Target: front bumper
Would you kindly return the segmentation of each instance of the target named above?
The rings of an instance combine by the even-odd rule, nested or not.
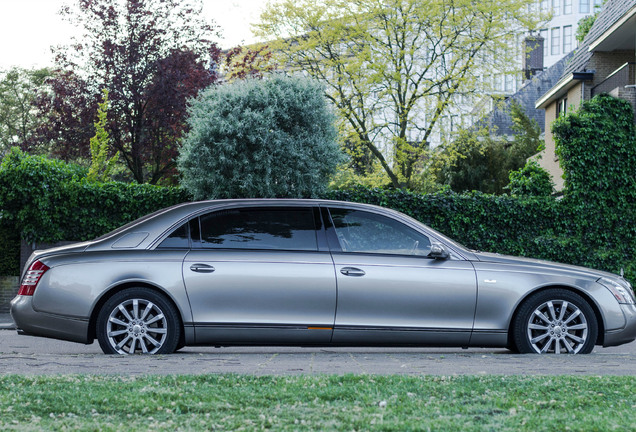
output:
[[[624,316],[626,324],[623,328],[617,330],[607,331],[605,332],[603,346],[606,347],[621,345],[636,340],[636,305],[631,305],[621,304],[620,306]]]
[[[33,309],[32,302],[33,296],[16,296],[11,302],[10,312],[20,334],[45,337],[88,344],[92,342],[88,337],[89,321],[75,318],[66,317],[38,312]]]

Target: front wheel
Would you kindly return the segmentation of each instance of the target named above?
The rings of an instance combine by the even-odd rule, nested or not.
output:
[[[181,327],[178,314],[173,305],[160,294],[146,288],[130,288],[116,294],[106,302],[100,311],[97,320],[97,337],[101,348],[105,354],[166,354],[174,352],[180,340]]]
[[[595,313],[586,300],[578,294],[562,289],[551,289],[531,296],[521,306],[513,324],[513,337],[516,346],[521,353],[582,354],[590,353],[593,349],[598,335],[598,325]]]

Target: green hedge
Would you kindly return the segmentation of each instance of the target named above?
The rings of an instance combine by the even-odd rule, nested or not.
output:
[[[0,276],[14,276],[19,274],[20,244],[20,239],[18,231],[10,227],[0,225]]]
[[[605,208],[586,204],[571,197],[559,200],[549,197],[517,197],[488,195],[483,193],[418,195],[407,191],[357,188],[351,190],[327,192],[324,198],[369,203],[396,209],[425,223],[473,249],[545,259],[617,272],[623,267],[628,278],[636,277],[636,212],[614,212]],[[38,156],[30,156],[13,149],[0,166],[0,244],[16,244],[16,234],[28,241],[51,242],[62,240],[89,240],[154,210],[189,200],[189,196],[181,189],[113,182],[107,183],[86,182],[84,169]],[[0,260],[0,273],[7,272],[6,267],[14,267],[10,274],[18,274],[16,259],[12,257]]]
[[[117,182],[100,183],[87,181],[85,168],[40,156],[30,156],[14,147],[3,159],[0,168],[0,244],[13,245],[19,237],[30,243],[35,242],[53,243],[61,240],[82,241],[94,238],[155,210],[189,200],[189,196],[180,188],[162,187],[144,184],[132,184]],[[15,250],[11,246],[7,246],[11,253],[0,261],[0,274],[19,275],[19,248]]]

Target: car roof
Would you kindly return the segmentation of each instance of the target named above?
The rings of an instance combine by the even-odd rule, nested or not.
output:
[[[149,248],[159,236],[181,225],[188,219],[211,210],[232,206],[230,207],[270,206],[274,207],[285,206],[330,206],[365,209],[380,213],[406,217],[400,213],[393,210],[369,204],[319,199],[255,198],[246,199],[227,199],[200,201],[183,203],[162,209],[144,216],[102,236],[96,239],[85,250],[101,250],[114,248],[143,249]]]

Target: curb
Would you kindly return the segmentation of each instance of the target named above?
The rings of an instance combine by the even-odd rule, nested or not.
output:
[[[16,329],[16,325],[13,323],[0,323],[0,330],[14,330]]]

